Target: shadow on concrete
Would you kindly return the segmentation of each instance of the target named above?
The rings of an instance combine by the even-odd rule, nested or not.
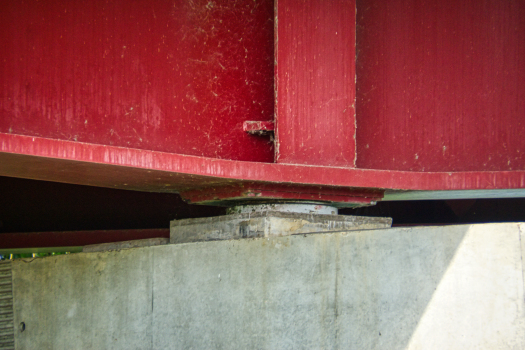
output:
[[[18,344],[30,350],[44,344],[69,346],[73,343],[77,348],[150,349],[192,348],[199,349],[440,349],[497,348],[504,345],[510,348],[521,348],[525,345],[522,261],[520,244],[521,224],[491,224],[485,225],[399,228],[365,231],[181,244],[99,253],[86,253],[13,262],[15,295],[15,325],[23,321],[27,326],[26,332],[16,334]]]
[[[339,248],[335,255],[336,270],[340,276],[335,288],[341,296],[337,302],[335,329],[339,329],[335,348],[372,349],[406,349],[435,291],[454,258],[458,248],[469,230],[469,226],[449,228],[438,227],[425,229],[421,228],[404,228],[352,234],[338,242]]]

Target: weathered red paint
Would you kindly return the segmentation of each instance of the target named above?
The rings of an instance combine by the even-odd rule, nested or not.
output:
[[[370,205],[383,198],[383,190],[375,190],[352,188],[343,188],[324,186],[309,186],[294,184],[265,183],[243,182],[230,185],[201,187],[201,188],[190,190],[184,190],[180,192],[181,196],[190,202],[205,204],[211,204],[224,203],[225,201],[234,202],[245,203],[249,201],[272,202],[283,200],[295,200],[319,202],[319,201],[336,203],[340,206],[357,206]]]
[[[421,171],[488,171],[525,170],[525,43],[525,0],[467,0],[463,1],[445,0],[357,0],[357,167],[364,168]]]
[[[273,143],[243,132],[243,121],[248,120],[273,121],[273,0],[210,1],[206,0],[183,1],[110,1],[22,0],[0,2],[0,132],[217,158],[267,162],[273,161]]]
[[[275,13],[276,36],[275,47],[276,65],[275,69],[276,107],[276,162],[283,163],[355,167],[355,1],[336,0],[332,1],[314,0],[310,1],[290,0],[276,0]]]
[[[267,133],[272,131],[273,132],[275,127],[273,121],[245,121],[243,124],[243,130],[246,132],[257,135],[267,134]]]
[[[71,231],[49,232],[11,233],[1,233],[0,250],[5,249],[34,248],[59,247],[75,247],[94,244],[109,243],[114,242],[162,237],[169,238],[169,229],[138,229],[134,230],[110,230],[88,231]]]
[[[266,183],[329,186],[355,188],[409,190],[462,190],[485,189],[510,189],[525,188],[525,171],[475,172],[416,172],[299,165],[289,164],[247,162],[199,157],[152,151],[23,136],[0,133],[0,175],[115,188],[163,192],[177,192],[207,186],[218,186],[253,181]]]
[[[35,1],[2,2],[0,16],[0,74],[0,175],[147,191],[186,193],[192,201],[210,201],[216,198],[202,190],[219,191],[233,187],[241,190],[222,191],[219,200],[239,200],[254,192],[278,200],[318,200],[364,203],[381,198],[382,190],[472,190],[525,188],[524,124],[525,96],[525,6],[523,1],[469,0],[458,4],[452,1],[432,2],[426,0],[392,1],[374,0],[357,2],[357,34],[354,1],[325,1],[277,0],[275,10],[275,57],[273,53],[274,16],[271,1],[204,1],[79,3],[66,1],[42,2]],[[273,75],[275,59],[276,158],[273,164],[271,140],[244,132],[247,121],[272,123],[273,115]],[[357,60],[354,60],[356,34],[358,43]],[[354,95],[357,63],[357,101]]]

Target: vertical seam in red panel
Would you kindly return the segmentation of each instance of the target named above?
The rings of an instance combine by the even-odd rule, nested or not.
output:
[[[279,75],[277,74],[278,70],[278,0],[275,0],[274,5],[274,129],[274,162],[278,164],[280,155],[279,150],[279,135],[278,110],[278,95]]]

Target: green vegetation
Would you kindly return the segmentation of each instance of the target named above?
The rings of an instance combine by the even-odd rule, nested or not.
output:
[[[0,255],[0,260],[16,259],[21,258],[45,257],[50,256],[60,255],[67,254],[71,254],[68,252],[43,252],[41,253],[24,253],[16,254]]]

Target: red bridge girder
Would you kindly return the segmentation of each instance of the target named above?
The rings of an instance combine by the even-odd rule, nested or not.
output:
[[[497,0],[456,2],[408,1],[280,1],[182,1],[87,3],[60,1],[3,2],[0,14],[1,69],[0,102],[0,175],[145,191],[178,192],[191,202],[224,204],[231,200],[309,200],[334,202],[341,206],[369,204],[381,199],[384,191],[477,191],[471,196],[484,196],[485,190],[514,190],[512,195],[525,196],[525,120],[523,114],[525,107],[525,1],[514,0],[503,3]],[[263,136],[245,132],[245,123],[274,121],[274,131]],[[195,195],[204,191],[221,195]]]

